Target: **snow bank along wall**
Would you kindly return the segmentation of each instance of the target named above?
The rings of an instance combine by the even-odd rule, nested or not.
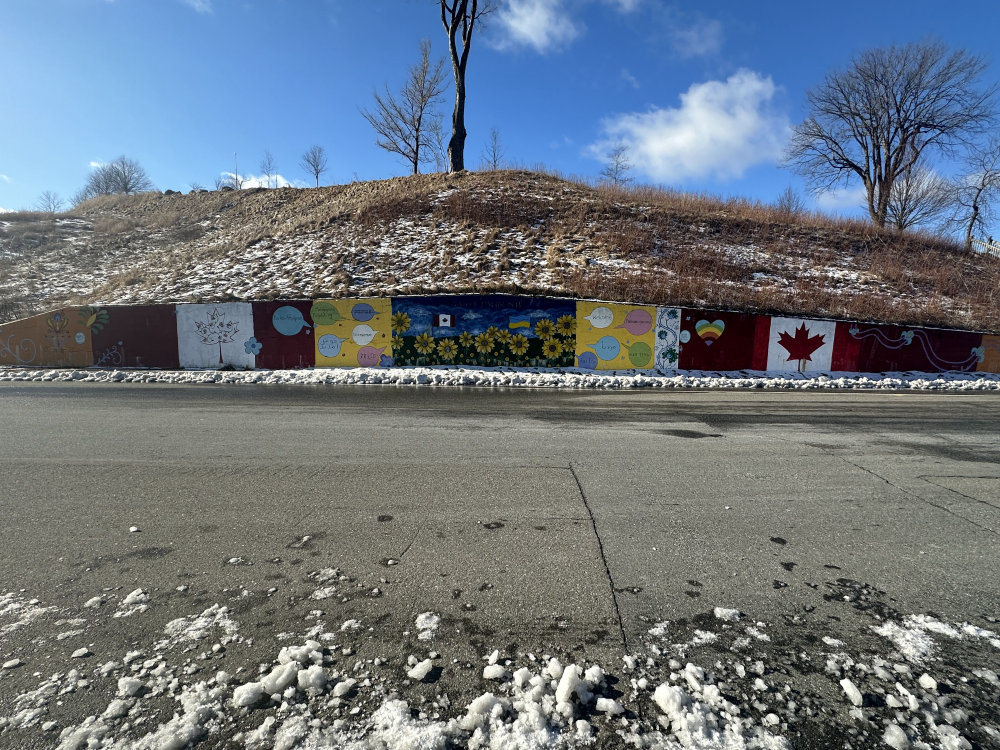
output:
[[[0,365],[57,367],[240,368],[281,369],[314,367],[497,366],[671,372],[689,370],[727,371],[752,370],[815,372],[975,371],[1000,373],[1000,336],[970,332],[783,317],[719,311],[506,295],[446,295],[414,297],[160,305],[70,307],[0,326]]]

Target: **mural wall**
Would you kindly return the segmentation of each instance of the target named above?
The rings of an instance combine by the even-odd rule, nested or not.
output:
[[[657,309],[652,307],[596,302],[577,302],[575,311],[577,324],[576,347],[576,363],[581,369],[603,370],[653,369],[654,365],[654,349],[656,341],[655,323],[657,318]]]
[[[392,316],[391,300],[387,299],[356,299],[352,300],[319,300],[313,303],[310,309],[310,315],[315,326],[315,365],[322,367],[366,367],[389,366],[393,365],[391,320]]]
[[[475,296],[450,295],[430,297],[398,298],[392,300],[392,343],[396,366],[456,365],[488,367],[505,366],[559,368],[573,367],[576,348],[577,309],[573,301],[505,295]]]
[[[331,299],[201,304],[69,307],[0,326],[0,365],[53,367],[260,368],[439,366],[565,368],[610,371],[779,371],[804,373],[831,372],[1000,372],[1000,335],[693,309],[507,295],[442,295],[436,296],[335,300]]]

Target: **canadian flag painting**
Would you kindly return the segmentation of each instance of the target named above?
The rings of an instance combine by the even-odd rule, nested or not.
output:
[[[452,314],[435,314],[434,319],[434,327],[454,327],[454,318]]]
[[[771,320],[769,345],[767,351],[767,370],[772,371],[776,370],[805,372],[826,371],[830,370],[836,329],[836,323],[832,321],[809,320],[773,317]]]

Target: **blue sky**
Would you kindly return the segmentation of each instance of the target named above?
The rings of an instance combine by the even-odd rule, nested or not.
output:
[[[193,182],[211,188],[220,174],[234,171],[234,153],[242,176],[258,176],[265,148],[273,154],[281,179],[300,186],[312,183],[298,161],[308,147],[322,144],[330,161],[323,185],[406,174],[400,159],[379,149],[358,108],[370,106],[375,88],[399,89],[424,37],[431,41],[433,56],[444,56],[447,41],[433,0],[9,0],[0,21],[0,69],[3,79],[4,116],[0,120],[0,208],[33,208],[43,190],[51,190],[68,200],[82,187],[92,166],[124,154],[140,162],[159,189],[189,190]],[[1000,23],[1000,5],[996,0],[808,3],[781,0],[680,2],[653,0],[504,0],[474,41],[469,64],[466,163],[478,166],[492,127],[498,129],[506,161],[521,167],[543,166],[571,176],[598,176],[602,156],[619,139],[631,143],[635,180],[691,191],[772,201],[788,185],[806,195],[800,177],[777,165],[791,125],[802,119],[806,90],[865,48],[932,38],[989,58]],[[837,213],[853,213],[860,197],[851,191],[810,201],[811,206]],[[1000,79],[1000,61],[990,59],[987,83]],[[448,122],[451,92],[438,108]]]

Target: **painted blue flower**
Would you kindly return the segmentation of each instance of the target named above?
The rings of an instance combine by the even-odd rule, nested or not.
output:
[[[392,367],[394,364],[394,358],[383,354],[380,357],[379,367]]]
[[[911,345],[913,340],[914,335],[914,331],[904,331],[902,334],[902,338],[905,342],[906,345]]]
[[[261,342],[260,342],[254,337],[252,337],[244,343],[245,352],[254,356],[259,355],[263,347]]]

